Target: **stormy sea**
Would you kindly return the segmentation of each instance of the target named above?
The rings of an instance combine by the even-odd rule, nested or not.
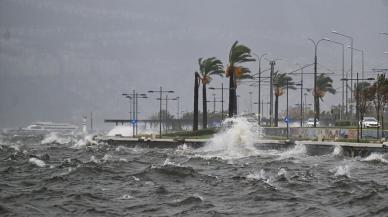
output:
[[[112,146],[94,141],[93,136],[65,135],[54,133],[39,136],[29,135],[19,135],[3,132],[0,141],[0,216],[7,216],[388,216],[388,156],[376,153],[364,158],[351,158],[343,156],[340,148],[335,148],[332,153],[321,155],[309,155],[302,144],[285,150],[261,150],[256,147],[255,142],[260,136],[258,129],[245,120],[240,119],[217,134],[203,147],[196,149],[183,145],[176,148],[143,148],[140,143],[136,147]]]

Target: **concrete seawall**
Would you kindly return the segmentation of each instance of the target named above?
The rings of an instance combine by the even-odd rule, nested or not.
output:
[[[255,145],[256,149],[265,150],[275,149],[278,150],[284,150],[292,148],[296,145],[305,145],[306,149],[308,155],[320,155],[329,154],[333,152],[336,146],[342,148],[343,153],[345,156],[354,157],[359,156],[364,157],[369,155],[372,153],[388,153],[388,143],[378,144],[380,143],[358,143],[336,142],[326,141],[328,142],[304,141],[296,141],[292,142],[280,140],[267,140],[263,139],[258,141]],[[124,137],[119,137],[97,136],[95,139],[113,146],[118,146],[120,145],[130,147],[135,147],[137,146],[147,148],[176,148],[184,144],[189,147],[197,149],[204,146],[209,141],[206,139],[180,139],[176,140],[170,139],[143,139]]]

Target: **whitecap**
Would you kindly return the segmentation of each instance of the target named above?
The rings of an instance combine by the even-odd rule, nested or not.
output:
[[[384,157],[384,154],[375,153],[371,153],[370,155],[365,158],[361,159],[361,161],[367,161],[365,162],[376,161],[386,163],[388,163],[388,159],[387,161]]]
[[[343,152],[343,148],[341,146],[337,145],[336,145],[332,153],[332,155],[337,156],[342,156]]]
[[[246,178],[251,179],[262,180],[267,181],[268,177],[267,179],[266,174],[264,170],[262,169],[258,172],[249,173]]]
[[[37,158],[32,157],[32,158],[29,159],[29,162],[39,167],[44,167],[46,166],[45,162]]]
[[[77,141],[72,147],[72,148],[79,149],[89,145],[97,145],[98,143],[97,141],[93,140],[93,135],[87,135]]]
[[[93,154],[90,158],[90,162],[99,163],[100,162]]]
[[[285,159],[293,157],[304,156],[307,152],[306,146],[303,144],[297,144],[292,148],[286,151],[278,153],[280,154],[279,159]]]
[[[172,162],[169,158],[166,158],[162,166],[172,165],[173,166],[180,166],[180,164]]]
[[[257,124],[257,122],[249,122],[246,118],[242,117],[238,117],[234,118],[229,118],[224,121],[222,125],[226,126],[224,130],[214,135],[207,144],[203,147],[196,150],[196,153],[204,157],[219,157],[223,159],[238,158],[248,157],[250,156],[259,155],[261,152],[254,147],[254,145],[261,137],[261,129]]]
[[[69,138],[65,138],[61,137],[55,132],[50,132],[49,134],[45,135],[45,136],[41,142],[42,145],[47,144],[55,143],[62,144],[66,144],[71,142],[71,139]]]
[[[106,162],[107,161],[112,159],[113,158],[112,155],[109,154],[105,154],[103,158],[101,159]]]
[[[135,198],[134,197],[128,194],[125,194],[120,197],[118,198],[122,200],[127,200]]]
[[[335,171],[335,174],[333,175],[338,176],[343,176],[350,177],[350,166],[346,164],[347,165],[341,165],[336,167],[335,170],[332,171]]]

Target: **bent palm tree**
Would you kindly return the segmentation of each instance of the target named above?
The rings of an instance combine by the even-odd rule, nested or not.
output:
[[[237,96],[236,91],[237,85],[236,80],[246,78],[251,71],[247,68],[238,65],[248,62],[255,61],[255,60],[250,53],[251,49],[246,46],[238,43],[238,41],[235,41],[230,50],[229,55],[229,63],[225,71],[227,77],[229,77],[229,118],[238,113],[237,112]]]
[[[317,109],[316,113],[319,121],[320,110],[320,106],[319,99],[323,102],[323,98],[327,92],[332,93],[330,94],[335,94],[336,92],[332,85],[333,80],[329,77],[324,74],[320,74],[317,78],[316,83],[316,92],[314,89],[313,94],[313,96],[318,96],[316,97],[315,98],[315,102],[314,102]]]
[[[218,75],[222,76],[223,70],[223,65],[221,61],[214,57],[210,57],[212,58],[202,59],[201,57],[198,61],[199,65],[199,70],[202,77],[201,78],[202,83],[203,87],[203,120],[202,125],[203,123],[203,129],[207,129],[207,102],[206,85],[211,82],[212,77],[210,76],[214,75]]]
[[[278,100],[280,95],[281,97],[284,93],[284,89],[288,86],[289,89],[296,89],[293,82],[291,77],[287,76],[287,74],[283,73],[279,73],[278,71],[274,73],[273,78],[273,84],[275,95],[275,118],[274,123],[275,121],[275,127],[279,126],[278,125],[278,114],[279,102]]]

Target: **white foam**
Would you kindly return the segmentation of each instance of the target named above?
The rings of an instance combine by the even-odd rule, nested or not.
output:
[[[69,138],[64,138],[59,136],[58,133],[54,132],[50,132],[49,134],[45,135],[44,139],[41,142],[42,145],[46,144],[55,143],[62,144],[66,144],[71,142],[71,139]]]
[[[248,179],[266,180],[267,180],[266,174],[264,170],[262,168],[259,172],[249,173],[247,176]]]
[[[279,155],[279,159],[285,159],[293,157],[304,156],[307,152],[306,146],[303,144],[298,144],[293,147],[293,148],[288,150],[284,152],[280,152]]]
[[[90,162],[99,163],[100,162],[93,154],[90,158]]]
[[[287,170],[284,168],[280,168],[277,175],[279,176],[283,176],[286,177],[287,175]]]
[[[32,157],[32,158],[29,159],[29,162],[39,167],[44,167],[46,166],[45,162],[37,158]]]
[[[125,158],[119,158],[119,161],[122,162],[127,162],[129,161]]]
[[[336,145],[334,149],[332,154],[335,156],[341,156],[343,153],[343,148],[341,146],[337,145]]]
[[[363,161],[379,161],[384,163],[388,163],[388,159],[387,161],[384,157],[384,154],[375,153],[371,153],[370,155],[363,159],[360,160]]]
[[[128,137],[132,136],[133,132],[133,130],[132,126],[128,125],[124,125],[122,126],[117,126],[110,130],[107,135],[110,136],[116,136],[118,135]]]
[[[103,158],[101,159],[106,162],[107,161],[111,160],[113,158],[112,155],[108,154],[105,154]]]
[[[180,165],[169,160],[171,159],[167,158],[166,159],[163,164],[163,166],[169,165],[176,166],[180,166]]]
[[[84,147],[88,145],[96,145],[98,144],[97,141],[93,140],[93,135],[86,135],[84,136],[82,137],[84,138],[79,139],[71,148],[79,149]]]
[[[128,194],[126,194],[122,195],[119,199],[123,200],[127,200],[135,198],[134,197]]]
[[[350,177],[350,166],[346,164],[347,165],[341,165],[337,167],[336,166],[335,173],[334,175],[337,176],[345,176]]]
[[[236,158],[241,158],[261,154],[253,145],[261,138],[260,130],[259,126],[255,123],[249,122],[245,117],[240,117],[234,118],[226,119],[223,124],[224,125],[231,126],[218,133],[203,147],[197,150],[197,152],[203,153],[207,156],[219,157],[223,159]]]

